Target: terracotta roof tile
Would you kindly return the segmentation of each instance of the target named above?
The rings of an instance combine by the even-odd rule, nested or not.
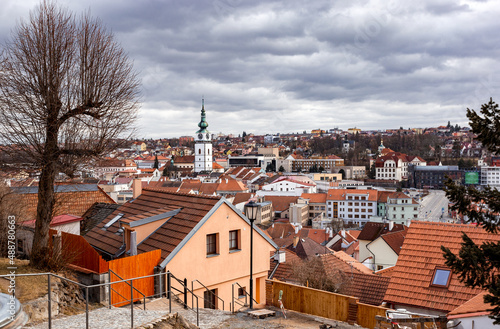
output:
[[[382,235],[381,237],[394,251],[395,253],[399,255],[402,246],[407,232],[407,230],[404,230],[400,231],[392,232]]]
[[[381,276],[372,274],[360,273],[353,272],[350,276],[350,281],[348,285],[343,292],[345,294],[351,296],[358,297],[360,302],[363,303],[378,306],[382,304],[390,279],[389,277]]]
[[[487,233],[484,229],[475,225],[454,224],[414,221],[409,228],[390,281],[384,300],[395,304],[403,304],[411,306],[448,312],[456,308],[481,292],[479,288],[467,288],[459,281],[457,275],[452,273],[449,286],[445,288],[430,286],[435,267],[445,267],[445,261],[441,249],[441,245],[449,248],[452,252],[456,253],[460,250],[462,232],[466,233],[474,242],[480,244],[485,241],[500,241],[500,235]]]
[[[119,213],[124,214],[123,219],[139,218],[152,213],[156,210],[165,209],[182,209],[179,213],[171,218],[153,233],[144,241],[138,245],[138,252],[145,252],[157,249],[162,249],[162,259],[166,258],[168,255],[177,245],[213,207],[219,201],[219,197],[202,196],[189,194],[168,192],[161,189],[144,188],[140,196],[131,202],[126,203],[116,210],[84,236],[91,245],[112,255],[116,253],[122,244],[122,237],[116,234],[119,224],[116,222],[105,230],[101,228]]]
[[[296,203],[298,199],[298,197],[294,196],[265,196],[265,201],[269,201],[272,202],[274,211],[284,211],[290,208],[290,203]]]
[[[380,235],[392,232],[400,231],[405,229],[405,226],[401,224],[394,224],[393,229],[389,230],[389,223],[371,222],[367,222],[358,236],[358,240],[365,240],[372,241],[379,237]]]
[[[448,313],[448,318],[453,318],[453,316],[466,316],[467,314],[471,314],[477,315],[477,313],[484,313],[484,315],[491,313],[487,311],[493,307],[491,305],[484,302],[484,297],[488,292],[482,292],[468,301]]]
[[[282,281],[293,282],[295,281],[293,270],[293,266],[298,262],[302,261],[295,253],[287,249],[280,249],[285,251],[285,262],[278,265],[278,261],[274,259],[274,256],[270,260],[270,267],[269,276],[274,270],[274,275],[270,278]],[[274,252],[271,252],[271,256],[274,255]]]
[[[303,193],[301,196],[302,198],[311,200],[310,201],[310,203],[326,203],[326,199],[327,195],[326,193]]]
[[[110,198],[106,193],[95,184],[76,184],[72,185],[68,185],[56,186],[56,191],[55,195],[56,201],[54,208],[54,216],[69,214],[81,217],[89,208],[97,202],[111,204],[115,204],[115,201]],[[22,188],[14,189],[18,196],[19,204],[23,207],[22,220],[32,220],[36,219],[36,212],[38,201],[38,186],[33,186],[28,188]]]

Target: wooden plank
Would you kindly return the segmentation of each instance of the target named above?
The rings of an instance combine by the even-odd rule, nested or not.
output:
[[[110,282],[114,282],[139,277],[146,276],[154,274],[154,267],[157,266],[161,259],[161,250],[158,249],[145,253],[115,260],[109,262],[109,269],[116,273],[119,277],[115,275],[111,274]],[[131,298],[130,291],[130,285],[126,283],[117,283],[112,285],[111,296],[111,304],[118,307],[129,304]],[[147,297],[154,295],[154,277],[150,277],[133,281],[133,286]],[[134,289],[133,300],[137,301],[143,298],[141,294]]]

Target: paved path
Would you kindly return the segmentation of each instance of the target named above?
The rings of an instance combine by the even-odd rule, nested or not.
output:
[[[264,319],[255,319],[247,316],[246,313],[239,313],[233,314],[228,311],[224,311],[204,309],[200,309],[199,316],[199,328],[204,329],[226,328],[237,329],[281,329],[285,328],[294,329],[303,329],[318,328],[320,324],[329,324],[338,329],[359,329],[359,326],[353,326],[345,323],[290,311],[287,312],[287,319],[283,319],[277,312],[277,316]],[[110,309],[106,308],[97,309],[89,312],[89,328],[94,329],[126,329],[131,328],[130,315],[130,307],[114,308]],[[163,298],[154,300],[148,303],[146,311],[137,307],[134,308],[134,328],[153,322],[168,314],[168,300]],[[52,329],[77,329],[86,328],[86,320],[85,313],[76,315],[61,317],[52,321]],[[196,325],[196,312],[190,310],[186,310],[177,304],[173,303],[172,312],[180,314],[190,322]],[[22,328],[44,329],[48,329],[48,322],[32,326],[26,326]]]

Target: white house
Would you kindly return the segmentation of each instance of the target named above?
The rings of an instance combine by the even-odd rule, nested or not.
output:
[[[316,186],[314,183],[310,183],[302,182],[286,176],[280,178],[269,184],[262,186],[262,191],[270,191],[291,192],[312,193],[316,193]]]

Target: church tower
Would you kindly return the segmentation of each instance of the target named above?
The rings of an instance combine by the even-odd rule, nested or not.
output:
[[[205,172],[212,172],[212,143],[211,136],[208,130],[207,131],[208,124],[206,121],[206,116],[204,106],[204,99],[202,99],[201,120],[197,127],[201,128],[196,132],[195,141],[195,155],[194,170],[196,173]]]

